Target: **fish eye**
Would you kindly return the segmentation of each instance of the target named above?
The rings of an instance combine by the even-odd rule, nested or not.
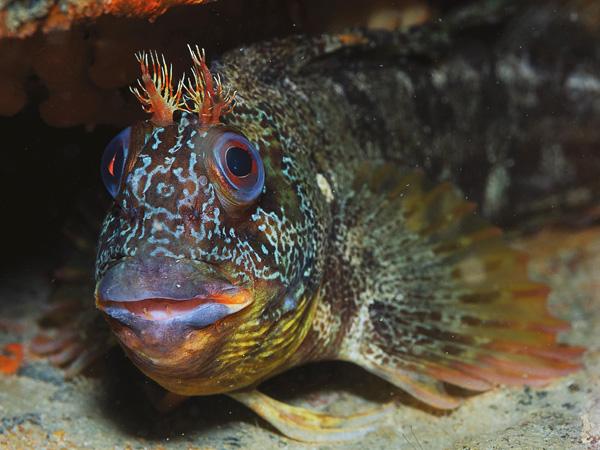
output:
[[[216,173],[219,182],[221,194],[225,195],[225,200],[234,206],[238,205],[242,206],[247,205],[257,199],[264,187],[264,167],[258,151],[244,136],[238,133],[226,131],[216,140],[212,149],[213,169]]]
[[[122,131],[112,139],[106,147],[103,154],[101,162],[101,174],[103,182],[107,190],[114,199],[120,190],[121,180],[127,158],[129,147],[131,131],[131,126]]]

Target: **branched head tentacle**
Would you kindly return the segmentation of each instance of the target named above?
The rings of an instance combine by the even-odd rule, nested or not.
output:
[[[224,89],[220,76],[213,76],[206,63],[204,50],[197,46],[194,48],[188,45],[194,66],[192,69],[192,76],[184,87],[187,96],[191,101],[191,106],[187,106],[186,110],[190,112],[197,113],[201,124],[206,125],[218,124],[221,117],[231,111],[236,93]]]
[[[173,87],[172,64],[167,64],[164,55],[159,56],[157,52],[147,52],[143,51],[136,54],[136,58],[140,64],[142,76],[138,81],[139,86],[130,88],[131,91],[141,103],[145,112],[153,114],[151,120],[155,124],[163,126],[173,122],[173,112],[183,107],[182,93],[183,93],[184,80],[183,76],[178,82],[175,90]]]

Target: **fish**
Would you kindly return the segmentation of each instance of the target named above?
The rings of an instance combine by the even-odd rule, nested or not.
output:
[[[261,382],[291,368],[316,361],[337,360],[351,362],[384,379],[431,408],[445,410],[457,408],[464,400],[447,385],[481,393],[498,385],[539,386],[580,369],[582,348],[559,343],[558,336],[569,324],[548,312],[549,287],[528,277],[526,254],[511,247],[491,219],[504,220],[522,205],[531,204],[524,192],[539,193],[540,186],[522,186],[521,196],[514,199],[507,193],[517,175],[504,165],[509,158],[517,165],[531,155],[511,154],[466,183],[461,167],[487,153],[464,151],[474,129],[462,119],[481,117],[485,126],[485,101],[451,96],[452,76],[459,62],[467,64],[469,53],[458,47],[448,51],[446,25],[418,34],[364,30],[314,36],[299,35],[255,44],[226,53],[209,68],[203,50],[190,45],[191,75],[176,79],[164,56],[152,51],[137,53],[142,75],[133,92],[149,117],[124,129],[107,146],[101,162],[104,183],[113,201],[101,227],[96,259],[95,303],[131,362],[167,391],[182,397],[226,394],[249,407],[289,438],[310,442],[352,439],[376,429],[391,409],[390,405],[342,418],[318,413],[273,399],[257,389]],[[435,67],[424,69],[419,61],[407,71],[410,56],[423,55],[426,47]],[[490,72],[465,70],[471,77],[465,86],[477,86]],[[431,134],[447,136],[430,151],[422,148]],[[523,99],[503,96],[512,114]],[[496,80],[495,99],[513,85]],[[543,193],[550,195],[562,186],[549,179]],[[464,197],[469,190],[482,200],[480,207]],[[595,107],[571,100],[564,109]],[[513,126],[513,132],[534,128],[529,121]],[[560,112],[546,114],[557,125]],[[506,134],[506,129],[485,128]]]

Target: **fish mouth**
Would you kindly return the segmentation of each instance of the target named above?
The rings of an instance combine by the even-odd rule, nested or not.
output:
[[[187,260],[180,260],[164,257],[153,257],[149,258],[129,258],[121,260],[107,270],[96,286],[96,305],[106,316],[135,331],[178,328],[183,329],[201,329],[209,326],[224,318],[240,311],[252,303],[253,297],[248,289],[232,284],[208,264]]]
[[[159,325],[182,325],[195,329],[204,328],[243,309],[251,303],[251,299],[243,297],[239,303],[213,298],[195,298],[187,300],[178,300],[159,298],[130,301],[109,301],[97,299],[96,304],[99,309],[110,317],[131,328],[140,328],[153,322]]]

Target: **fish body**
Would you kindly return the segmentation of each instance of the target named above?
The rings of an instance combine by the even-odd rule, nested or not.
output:
[[[297,36],[236,50],[224,55],[209,71],[201,51],[191,48],[194,70],[187,84],[172,82],[168,66],[157,56],[140,55],[143,75],[137,94],[152,117],[127,129],[111,146],[105,164],[108,187],[116,199],[102,226],[96,266],[96,301],[128,356],[143,372],[170,391],[182,395],[237,394],[286,369],[312,361],[336,359],[354,362],[437,408],[455,408],[461,401],[445,391],[444,382],[479,392],[498,384],[539,384],[577,369],[580,349],[558,345],[556,335],[567,326],[546,311],[547,287],[528,279],[525,256],[505,245],[499,231],[479,216],[510,223],[516,213],[527,215],[531,196],[549,198],[570,182],[551,176],[542,184],[520,178],[525,171],[543,175],[547,168],[519,151],[541,131],[531,121],[543,119],[541,128],[568,131],[561,118],[568,115],[583,131],[597,132],[585,112],[597,115],[600,106],[593,98],[573,97],[575,91],[555,80],[576,72],[545,73],[552,61],[530,66],[530,78],[514,81],[523,58],[509,45],[522,31],[517,20],[498,43],[487,43],[488,54],[460,34],[452,48],[447,27],[412,36],[395,33],[359,31],[343,35]],[[549,86],[565,104],[547,115],[540,86]],[[480,216],[463,194],[481,200]],[[565,164],[577,175],[581,167],[566,157]],[[464,173],[481,161],[483,169]],[[533,120],[521,115],[535,111]],[[526,103],[518,93],[531,95]]]

